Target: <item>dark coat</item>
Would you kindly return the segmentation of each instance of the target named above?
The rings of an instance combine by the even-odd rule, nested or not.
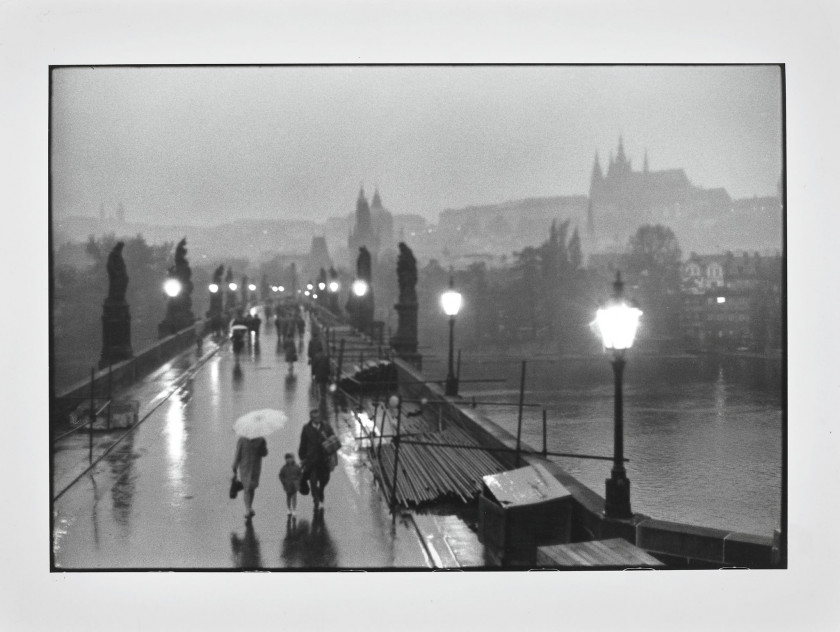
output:
[[[311,364],[316,355],[324,351],[322,343],[320,337],[314,337],[310,339],[308,346],[308,357]]]
[[[321,383],[325,383],[329,382],[331,374],[331,367],[329,357],[321,352],[320,354],[316,355],[312,362],[312,375],[316,382]]]
[[[284,344],[285,358],[285,362],[296,362],[298,359],[297,350],[294,341],[288,338]]]
[[[326,438],[335,434],[334,430],[327,424],[323,422],[320,425],[320,430],[315,428],[314,424],[311,421],[304,425],[301,434],[298,456],[308,470],[314,467],[329,467],[329,456],[322,447],[322,443]]]

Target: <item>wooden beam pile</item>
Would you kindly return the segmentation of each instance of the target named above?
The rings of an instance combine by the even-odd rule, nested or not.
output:
[[[507,469],[488,452],[480,449],[480,445],[461,429],[452,426],[444,431],[426,433],[405,438],[400,445],[396,493],[396,502],[403,506],[416,506],[443,500],[459,500],[466,503],[474,500],[481,490],[481,480],[483,476]],[[374,472],[387,494],[391,494],[396,450],[393,444],[383,444],[379,459],[372,459]],[[424,442],[435,444],[441,443],[467,447],[472,449],[421,444]]]

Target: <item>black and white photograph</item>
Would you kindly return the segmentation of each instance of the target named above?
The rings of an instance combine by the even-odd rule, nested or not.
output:
[[[840,6],[828,0],[697,3],[682,0],[510,2],[323,0],[266,2],[12,0],[0,5],[3,249],[4,412],[1,629],[18,630],[499,630],[835,630],[840,619],[840,555],[831,530],[840,515],[836,369],[838,145]]]
[[[50,72],[51,406],[52,563],[55,570],[348,569],[658,569],[785,568],[785,281],[784,65],[548,65],[57,66]]]

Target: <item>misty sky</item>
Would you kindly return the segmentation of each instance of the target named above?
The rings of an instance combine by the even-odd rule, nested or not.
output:
[[[647,148],[651,169],[682,167],[695,185],[726,188],[733,197],[774,194],[781,174],[781,75],[777,67],[357,67],[63,68],[52,71],[52,203],[55,216],[98,215],[102,203],[110,215],[122,201],[128,220],[168,224],[222,223],[238,217],[323,219],[352,212],[360,183],[371,193],[378,183],[385,207],[396,213],[419,213],[434,221],[442,209],[529,197],[587,193],[594,152],[599,151],[603,168],[621,133],[627,153],[639,169]]]

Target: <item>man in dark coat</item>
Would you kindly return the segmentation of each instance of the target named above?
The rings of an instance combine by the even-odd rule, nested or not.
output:
[[[324,506],[324,490],[330,479],[330,456],[324,449],[322,444],[325,439],[335,434],[331,426],[323,422],[319,409],[312,409],[310,413],[310,420],[302,429],[298,454],[303,470],[303,477],[308,480],[316,510]]]

